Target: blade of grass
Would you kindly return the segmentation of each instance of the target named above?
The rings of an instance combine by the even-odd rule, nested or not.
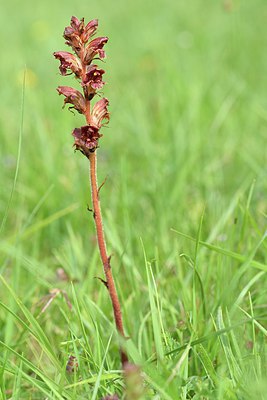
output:
[[[249,319],[243,320],[228,327],[221,329],[216,330],[216,332],[213,332],[198,339],[192,341],[191,343],[191,347],[204,343],[212,339],[214,339],[225,333],[226,333],[237,327],[241,326],[250,322],[254,320],[254,319],[250,317]],[[186,348],[187,344],[178,347],[166,353],[165,352],[165,356],[173,355],[180,352]],[[155,362],[155,359],[151,360]]]
[[[17,371],[17,373],[14,382],[12,394],[12,398],[14,398],[14,400],[20,400],[21,389],[22,373],[22,368],[23,364],[21,360]]]
[[[242,301],[243,300],[247,293],[254,284],[264,275],[265,275],[265,271],[260,271],[262,272],[257,273],[248,283],[241,291],[238,297],[235,302],[235,305],[239,305]]]
[[[146,257],[144,246],[142,240],[141,242],[142,244],[145,263],[147,276],[148,288],[149,296],[149,300],[151,312],[153,330],[153,334],[155,342],[155,345],[157,356],[160,360],[163,359],[164,353],[162,341],[161,336],[161,330],[160,315],[160,311],[156,304],[155,298],[157,298],[157,292],[154,279],[153,272],[151,266]]]
[[[193,321],[192,325],[194,332],[197,332],[198,316],[197,304],[196,293],[196,278],[198,277],[201,287],[201,292],[204,297],[204,292],[202,282],[199,273],[197,273],[198,269],[198,252],[201,238],[201,234],[203,222],[204,214],[204,210],[203,210],[199,224],[196,241],[195,242],[194,262],[193,263],[193,278],[192,299]],[[202,298],[203,309],[205,310],[205,298]]]
[[[14,193],[18,177],[21,156],[22,138],[23,133],[24,115],[25,94],[26,80],[26,67],[25,65],[24,72],[22,90],[21,110],[21,114],[19,132],[18,145],[17,156],[15,173],[13,181],[13,183],[10,195],[4,214],[1,224],[0,229],[0,234],[1,234],[4,228],[9,212],[13,198]]]
[[[58,399],[62,400],[62,396],[63,394],[66,398],[66,399],[70,400],[72,399],[67,392],[60,387],[59,386],[54,380],[48,377],[37,367],[23,356],[17,352],[12,348],[4,343],[5,342],[0,341],[0,344],[6,349],[14,355],[34,373],[38,376],[45,382],[47,386]],[[30,376],[29,376],[21,370],[22,375],[29,380],[30,380]],[[38,387],[41,388],[43,387]]]
[[[67,385],[66,384],[65,389],[69,389],[75,387],[79,387],[85,385],[92,384],[96,384],[96,383],[98,379],[100,383],[106,381],[111,381],[119,379],[121,379],[121,375],[117,373],[104,373],[106,374],[101,374],[99,377],[99,374],[87,379],[81,380],[72,384]]]
[[[101,380],[101,376],[104,368],[104,364],[106,359],[109,348],[113,334],[112,334],[109,339],[103,358],[96,381],[95,380],[94,392],[93,390],[92,400],[96,400],[96,397],[100,386]]]
[[[242,224],[241,228],[240,237],[240,242],[243,242],[245,235],[248,219],[249,215],[249,211],[252,198],[255,186],[256,180],[254,179],[251,185],[248,196],[245,209],[243,216]]]
[[[224,352],[226,361],[227,363],[229,372],[234,385],[236,385],[240,378],[242,374],[241,370],[233,354],[229,338],[226,332],[219,336],[220,342]],[[225,326],[222,313],[222,309],[220,308],[218,309],[217,318],[217,324],[215,324],[215,328],[219,330],[225,329]],[[217,327],[218,324],[218,329]]]
[[[77,297],[75,289],[73,283],[72,284],[72,292],[74,303],[74,304],[76,311],[76,315],[78,318],[79,323],[86,346],[86,348],[89,355],[90,353],[91,358],[95,365],[96,368],[98,366],[95,364],[94,357],[92,352],[91,347],[88,340],[88,335],[87,335],[84,323],[84,319],[81,313],[79,302]]]
[[[199,344],[197,347],[196,352],[205,370],[207,375],[211,382],[213,387],[217,387],[219,382],[219,379],[216,372],[211,359],[208,353],[202,344]]]
[[[257,319],[251,317],[245,310],[240,307],[239,307],[242,312],[247,316],[252,319],[254,323],[265,336],[267,336],[267,331],[257,320]]]
[[[247,262],[248,257],[242,255],[238,253],[228,250],[222,248],[208,243],[200,240],[199,243],[209,249],[223,255],[228,256],[236,260],[244,263]],[[267,265],[260,262],[254,260],[250,260],[249,264],[253,267],[264,271],[267,272]],[[196,241],[196,239],[188,235],[178,231],[174,229],[170,229],[174,232],[181,236],[194,242]],[[266,237],[265,233],[262,239],[263,241]]]
[[[180,358],[173,369],[172,372],[166,381],[165,388],[178,374],[181,376],[183,375],[179,373],[183,364],[186,360],[188,361],[188,355],[191,348],[191,344],[190,341],[182,354]],[[188,364],[188,362],[186,363]],[[187,379],[187,376],[186,377]]]
[[[25,230],[21,235],[20,239],[24,239],[23,240],[27,239],[38,231],[49,225],[59,219],[75,211],[79,208],[79,204],[78,203],[74,203],[58,211],[46,218],[42,220],[37,222]],[[17,233],[8,238],[8,240],[12,242],[16,239],[17,235]]]
[[[44,351],[49,358],[57,368],[61,368],[59,362],[55,354],[51,343],[47,337],[39,324],[35,318],[32,314],[24,305],[4,279],[3,276],[0,276],[0,279],[11,295],[14,299],[18,307],[22,312],[31,326],[26,325],[21,319],[6,306],[2,303],[0,303],[3,308],[4,308],[14,316],[18,322],[20,322],[23,326],[37,341],[41,346]]]

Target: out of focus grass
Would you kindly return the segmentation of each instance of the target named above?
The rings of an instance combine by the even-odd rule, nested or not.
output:
[[[1,346],[0,386],[2,399],[67,399],[100,398],[109,393],[123,393],[117,340],[112,322],[112,313],[106,290],[95,277],[103,274],[95,244],[93,220],[85,208],[90,201],[87,163],[80,154],[73,154],[71,130],[83,123],[81,118],[61,109],[62,100],[55,91],[57,85],[76,85],[75,79],[60,77],[57,62],[52,56],[53,51],[66,50],[62,33],[71,16],[100,19],[99,35],[108,35],[105,96],[110,99],[111,121],[104,134],[99,151],[99,182],[109,176],[101,195],[108,246],[121,300],[127,333],[131,338],[127,343],[132,360],[140,364],[144,373],[147,399],[266,399],[266,240],[266,204],[267,74],[266,31],[267,5],[264,0],[246,1],[133,1],[57,2],[14,1],[1,6],[0,21],[2,29],[1,58],[0,134],[1,184],[0,210],[2,215],[1,248],[0,334]],[[42,315],[40,301],[54,288],[64,289],[74,307],[71,312],[61,294]],[[80,365],[75,375],[66,375],[65,368],[69,354],[75,354]],[[59,281],[56,271],[64,269],[70,281]],[[183,235],[198,239],[192,241]]]

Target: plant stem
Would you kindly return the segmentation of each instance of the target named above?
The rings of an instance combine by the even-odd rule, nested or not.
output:
[[[97,158],[96,151],[91,153],[89,157],[90,165],[90,173],[91,193],[93,205],[93,212],[97,236],[98,245],[103,267],[106,280],[105,284],[108,290],[109,294],[112,304],[114,316],[115,321],[117,330],[120,335],[125,338],[120,304],[113,277],[110,262],[110,258],[107,254],[104,232],[102,221],[102,217],[100,205],[99,194],[99,190],[97,182]],[[128,361],[128,357],[120,345],[120,351],[122,366]]]

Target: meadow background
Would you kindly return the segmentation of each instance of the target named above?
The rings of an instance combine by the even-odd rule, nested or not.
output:
[[[94,277],[103,275],[95,241],[93,218],[86,208],[90,201],[88,166],[85,158],[73,151],[71,130],[83,124],[82,118],[62,109],[63,99],[55,92],[58,85],[76,85],[73,77],[60,77],[52,52],[67,49],[62,34],[72,15],[88,20],[99,17],[100,25],[99,34],[108,36],[104,94],[110,100],[111,122],[104,132],[99,151],[99,183],[109,176],[100,194],[109,251],[123,309],[126,330],[130,338],[127,345],[131,359],[142,367],[146,387],[142,399],[221,399],[267,400],[266,359],[266,277],[267,265],[265,233],[266,229],[267,52],[267,5],[265,0],[243,1],[181,0],[53,1],[40,2],[12,0],[1,6],[1,86],[0,107],[1,209],[0,358],[0,392],[3,399],[99,399],[108,394],[123,392],[118,347],[106,288]],[[72,375],[65,371],[70,353],[77,358],[79,367]],[[57,288],[61,290],[45,312],[41,312],[51,290]],[[128,400],[140,397],[128,385]],[[66,295],[72,305],[72,312],[67,306]],[[60,274],[61,268],[66,272],[65,281]]]

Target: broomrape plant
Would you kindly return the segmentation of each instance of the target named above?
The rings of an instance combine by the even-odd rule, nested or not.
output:
[[[74,74],[81,86],[81,91],[68,86],[59,86],[57,90],[59,94],[64,96],[64,106],[70,103],[70,109],[74,109],[79,113],[84,115],[87,124],[73,130],[74,144],[75,149],[80,151],[89,161],[90,165],[90,180],[93,209],[92,210],[94,218],[97,237],[97,241],[105,275],[105,280],[102,280],[108,290],[113,309],[114,317],[117,330],[120,336],[125,337],[120,304],[117,293],[111,269],[110,258],[107,253],[105,238],[100,205],[99,192],[102,185],[98,186],[97,179],[97,151],[99,140],[103,135],[100,132],[101,128],[109,121],[109,116],[108,108],[109,102],[107,98],[101,98],[92,107],[92,102],[95,96],[105,83],[102,79],[105,71],[97,66],[94,62],[103,60],[106,55],[103,49],[104,45],[108,42],[108,37],[99,37],[92,39],[98,27],[98,20],[94,19],[85,25],[83,18],[80,20],[73,16],[71,19],[70,25],[65,28],[63,35],[67,45],[71,47],[73,53],[62,51],[53,52],[54,57],[60,61],[59,69],[62,76]],[[123,368],[128,361],[125,350],[120,346],[120,354]]]

